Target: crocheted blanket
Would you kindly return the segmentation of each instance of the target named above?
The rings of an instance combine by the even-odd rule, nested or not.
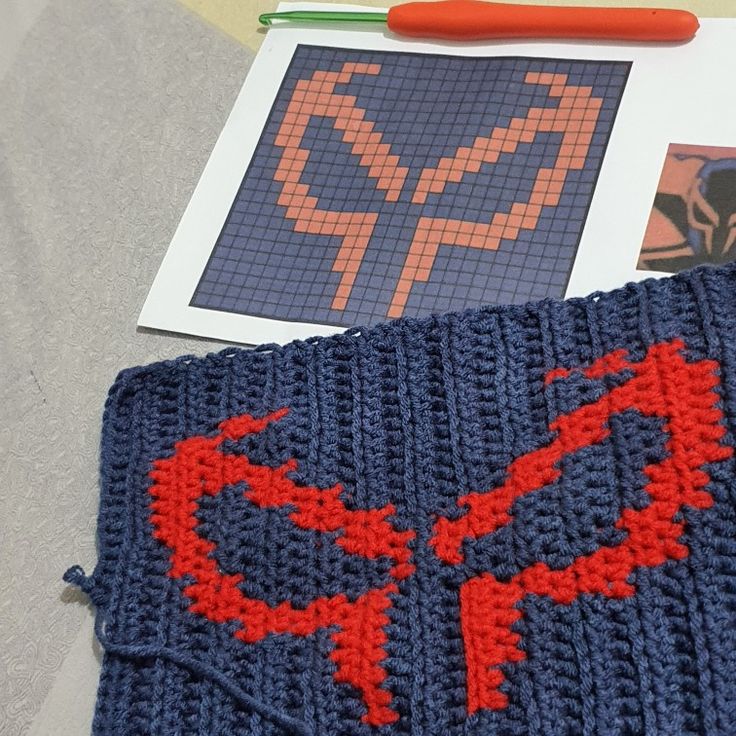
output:
[[[98,565],[89,579],[76,567],[65,576],[85,589],[98,609],[98,635],[105,648],[94,734],[449,736],[700,734],[732,736],[736,729],[736,265],[700,270],[583,299],[477,310],[419,320],[406,319],[325,339],[178,360],[123,371],[111,389],[104,416]]]

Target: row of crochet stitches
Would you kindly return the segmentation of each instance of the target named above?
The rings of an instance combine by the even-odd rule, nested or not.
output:
[[[729,736],[736,721],[736,517],[733,449],[736,412],[736,268],[728,267],[628,288],[596,299],[479,311],[421,321],[400,321],[365,332],[263,351],[236,351],[127,371],[112,388],[104,424],[100,555],[91,592],[104,618],[105,659],[94,726],[95,734],[306,734],[423,736],[551,734]]]

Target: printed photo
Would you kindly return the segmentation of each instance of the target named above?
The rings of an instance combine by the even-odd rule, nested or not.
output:
[[[736,147],[722,147],[670,144],[638,260],[638,269],[673,273],[705,263],[719,264],[736,259]]]

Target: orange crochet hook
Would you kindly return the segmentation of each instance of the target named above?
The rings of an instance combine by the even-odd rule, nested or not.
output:
[[[326,11],[290,11],[260,15],[259,21],[267,26],[275,19],[308,22],[352,21],[371,22],[385,22],[390,30],[400,35],[453,40],[476,40],[506,38],[557,38],[669,42],[686,41],[694,36],[699,27],[698,18],[693,14],[684,10],[646,8],[574,7],[510,4],[477,0],[442,0],[438,2],[411,2],[393,7],[386,13]]]

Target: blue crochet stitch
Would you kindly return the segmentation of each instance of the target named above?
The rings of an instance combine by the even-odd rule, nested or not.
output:
[[[98,566],[90,577],[73,567],[65,578],[83,587],[97,607],[97,635],[106,649],[93,728],[94,735],[308,736],[578,736],[734,736],[736,720],[736,263],[634,285],[583,299],[484,309],[418,320],[407,319],[324,339],[181,359],[123,371],[110,391],[103,422]]]

